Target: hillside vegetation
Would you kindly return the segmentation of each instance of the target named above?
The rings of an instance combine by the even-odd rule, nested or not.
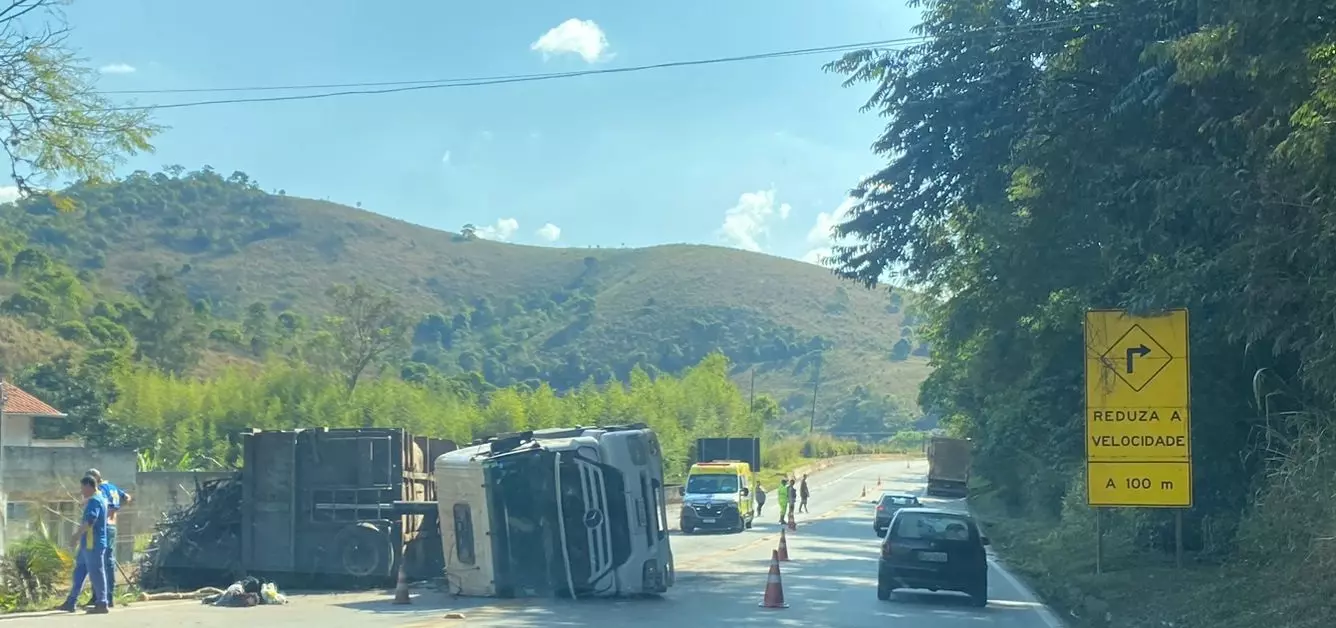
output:
[[[856,246],[839,252],[841,273],[870,282],[885,268],[902,265],[918,286],[942,297],[927,326],[936,368],[922,387],[921,404],[941,411],[948,426],[976,442],[974,507],[992,521],[999,548],[1075,626],[1225,628],[1330,626],[1336,614],[1336,431],[1336,353],[1334,223],[1336,216],[1336,38],[1330,0],[1203,2],[1174,1],[1020,3],[997,0],[922,0],[924,43],[901,50],[855,52],[829,68],[875,89],[869,106],[890,122],[876,144],[889,164],[864,182],[847,228]],[[1102,517],[1106,551],[1102,574],[1094,573],[1095,514],[1086,504],[1083,434],[1083,312],[1092,308],[1124,308],[1141,315],[1180,307],[1190,309],[1193,505],[1182,513],[1186,567],[1174,569],[1174,512],[1162,509],[1110,509]]]
[[[281,317],[298,326],[333,312],[329,287],[363,281],[393,298],[416,321],[411,359],[448,375],[477,371],[492,386],[547,382],[559,391],[572,389],[592,377],[595,381],[626,380],[634,365],[675,374],[718,349],[733,362],[733,375],[747,386],[754,366],[758,390],[769,394],[796,417],[810,412],[813,383],[820,371],[819,397],[836,401],[852,395],[877,407],[869,412],[909,417],[917,385],[927,373],[926,345],[915,337],[914,305],[902,295],[842,283],[825,269],[796,261],[720,247],[679,245],[637,249],[558,249],[507,244],[433,230],[337,204],[265,193],[241,172],[225,178],[206,168],[195,173],[173,168],[159,174],[137,173],[111,184],[82,184],[64,192],[78,210],[64,213],[46,196],[0,209],[0,220],[27,236],[28,243],[69,263],[101,292],[126,292],[154,267],[175,277],[193,302],[240,327],[211,334],[214,342],[231,338],[245,356],[262,360],[268,340],[240,330],[247,318]],[[818,425],[836,426],[835,403],[818,404]],[[854,428],[880,432],[876,421],[858,420]]]

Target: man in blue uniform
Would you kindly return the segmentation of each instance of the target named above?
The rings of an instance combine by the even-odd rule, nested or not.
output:
[[[108,509],[106,500],[99,491],[96,478],[86,475],[81,481],[81,491],[86,500],[79,529],[71,540],[77,551],[76,565],[71,592],[61,609],[70,612],[75,611],[78,598],[86,578],[91,578],[93,593],[93,606],[88,613],[103,614],[109,612],[107,592],[107,576],[105,566],[107,549],[106,526]]]
[[[104,480],[99,470],[91,468],[86,471],[85,475],[94,478],[98,483],[98,491],[107,503],[108,510],[107,517],[107,530],[108,548],[106,553],[105,568],[107,580],[107,597],[109,607],[114,607],[117,564],[116,548],[118,539],[117,530],[117,517],[120,510],[132,501],[132,497],[113,484]]]

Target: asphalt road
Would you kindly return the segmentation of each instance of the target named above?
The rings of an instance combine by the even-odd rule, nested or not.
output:
[[[862,627],[870,625],[899,625],[927,628],[982,626],[1001,628],[1055,628],[1061,625],[1020,583],[994,563],[990,565],[989,605],[982,609],[972,608],[957,594],[901,591],[889,603],[875,600],[877,539],[871,528],[872,500],[882,491],[922,492],[926,462],[850,462],[811,475],[810,513],[798,516],[798,530],[787,537],[791,561],[780,564],[788,609],[759,609],[779,528],[768,509],[752,530],[737,534],[674,535],[672,540],[678,573],[676,586],[660,599],[616,600],[454,600],[435,590],[415,589],[412,606],[393,606],[385,593],[295,595],[288,606],[239,609],[203,607],[197,602],[140,603],[98,618],[62,614],[4,618],[3,628],[85,626],[91,621],[107,628],[140,628],[144,625],[210,628],[275,628],[315,622],[327,628],[448,626],[538,628],[595,625],[657,627],[745,625],[823,627]],[[929,504],[963,509],[962,501],[923,498]],[[465,619],[449,619],[446,613],[461,613]]]

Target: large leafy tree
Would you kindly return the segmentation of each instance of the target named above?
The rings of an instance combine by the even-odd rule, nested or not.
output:
[[[59,7],[66,3],[61,0],[0,0],[0,104],[0,145],[9,162],[11,176],[22,195],[56,179],[100,180],[111,175],[124,156],[151,150],[150,138],[161,129],[149,122],[148,110],[119,107],[95,91],[96,72],[84,65],[67,44],[67,26]],[[64,209],[72,206],[70,198],[58,197],[55,203]]]
[[[893,270],[935,298],[926,330],[938,368],[922,389],[921,400],[979,442],[978,465],[1013,506],[1055,511],[1078,475],[1082,449],[1080,312],[1087,307],[1126,307],[1143,312],[1177,306],[1192,308],[1194,434],[1198,513],[1238,513],[1256,471],[1250,436],[1260,424],[1251,383],[1260,366],[1295,380],[1291,397],[1328,406],[1336,399],[1336,336],[1330,316],[1336,296],[1325,279],[1336,275],[1331,228],[1336,92],[1336,35],[1326,19],[1336,7],[1331,1],[1201,3],[1176,0],[1088,1],[918,0],[926,42],[903,50],[853,52],[827,68],[876,87],[866,107],[891,119],[874,147],[889,163],[855,187],[856,206],[835,233],[846,241],[829,259],[840,275],[872,285]]]

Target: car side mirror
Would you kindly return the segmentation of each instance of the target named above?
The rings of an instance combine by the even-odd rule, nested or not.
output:
[[[740,495],[743,497],[747,497],[750,493],[749,489],[744,487],[740,489]]]
[[[990,538],[986,536],[982,536],[980,537],[981,543],[982,545],[987,546],[991,544]]]
[[[679,486],[678,489],[679,496],[685,496],[686,492],[685,486]]]

